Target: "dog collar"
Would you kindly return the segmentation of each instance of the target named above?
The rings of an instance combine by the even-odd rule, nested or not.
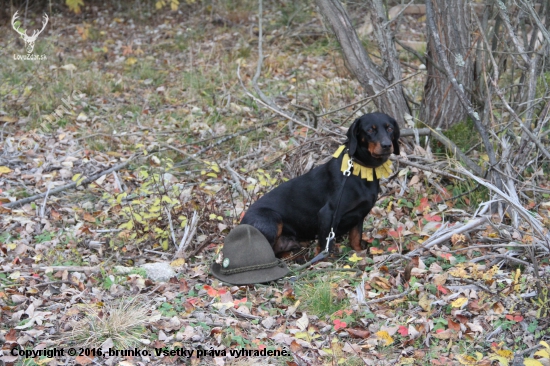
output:
[[[387,178],[391,175],[392,171],[392,164],[390,160],[388,160],[380,166],[375,168],[369,167],[362,165],[355,161],[353,161],[353,175],[357,176],[368,181],[374,181],[374,175],[373,171],[375,171],[377,179],[383,178]],[[347,150],[342,160],[341,171],[344,172],[348,169],[348,161],[351,160],[348,153],[347,154]],[[333,155],[334,158],[338,158],[346,148],[346,145],[341,145]]]

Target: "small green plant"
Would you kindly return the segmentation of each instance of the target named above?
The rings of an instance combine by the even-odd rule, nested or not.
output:
[[[160,313],[164,316],[167,317],[172,317],[177,315],[177,313],[174,309],[174,307],[172,304],[168,303],[163,303],[159,308]]]
[[[328,316],[340,310],[346,309],[348,304],[347,301],[339,300],[336,295],[332,281],[319,281],[311,284],[307,284],[298,288],[297,291],[297,298],[301,300],[308,312],[309,312],[320,317]]]
[[[53,233],[46,231],[43,232],[43,233],[36,236],[34,238],[37,244],[38,243],[42,243],[50,241],[53,239],[54,235]]]
[[[0,243],[5,244],[10,243],[14,238],[11,234],[7,232],[2,232],[4,233],[0,233]]]
[[[518,323],[512,320],[504,319],[500,319],[495,321],[495,327],[501,327],[502,330],[508,330]]]
[[[169,246],[171,230],[168,215],[172,219],[172,223],[178,228],[184,227],[187,222],[187,216],[182,213],[182,207],[178,198],[182,190],[176,185],[171,185],[165,182],[162,173],[146,167],[140,167],[137,174],[141,182],[130,197],[127,192],[113,195],[105,193],[104,197],[111,206],[122,206],[120,213],[123,221],[118,228],[125,230],[127,238],[139,244],[150,240],[159,245],[162,249],[167,250]],[[171,170],[173,164],[171,160],[162,158],[161,163],[167,171]]]

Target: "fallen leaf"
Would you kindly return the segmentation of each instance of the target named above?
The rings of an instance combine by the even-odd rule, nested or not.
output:
[[[378,338],[384,340],[385,342],[385,346],[387,346],[391,345],[394,341],[394,339],[385,331],[379,331],[375,333]]]
[[[365,339],[369,337],[370,337],[371,333],[367,330],[360,329],[354,328],[348,328],[347,331],[353,339],[354,338],[358,338]]]
[[[462,308],[467,305],[468,301],[468,299],[463,297],[460,297],[451,303],[451,306],[454,308]]]
[[[309,320],[305,311],[302,313],[302,317],[296,321],[296,324],[298,328],[302,331],[305,331],[307,328],[309,324]]]
[[[0,166],[0,177],[2,174],[6,174],[12,172],[12,170],[6,166]]]

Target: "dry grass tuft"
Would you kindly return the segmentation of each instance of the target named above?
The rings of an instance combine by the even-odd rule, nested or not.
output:
[[[128,349],[134,346],[140,342],[140,337],[145,333],[145,325],[151,321],[151,316],[149,313],[149,307],[146,300],[140,297],[128,299],[124,299],[113,304],[107,304],[102,307],[98,307],[92,304],[84,306],[82,313],[84,314],[82,318],[74,322],[72,330],[62,337],[61,344],[76,344],[81,347],[90,348],[94,348],[101,347],[106,340],[111,340],[114,348],[121,349]]]

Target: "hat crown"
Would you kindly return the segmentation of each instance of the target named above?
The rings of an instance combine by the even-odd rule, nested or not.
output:
[[[223,249],[223,259],[221,263],[217,262],[212,263],[211,271],[214,276],[223,281],[231,284],[240,285],[244,284],[265,283],[279,279],[287,275],[289,270],[285,263],[276,257],[270,244],[261,232],[251,225],[242,224],[233,229],[226,238]]]
[[[231,231],[226,238],[224,243],[223,254],[224,259],[221,272],[226,274],[273,267],[279,264],[279,260],[276,257],[268,241],[260,231],[251,225],[242,224]]]

